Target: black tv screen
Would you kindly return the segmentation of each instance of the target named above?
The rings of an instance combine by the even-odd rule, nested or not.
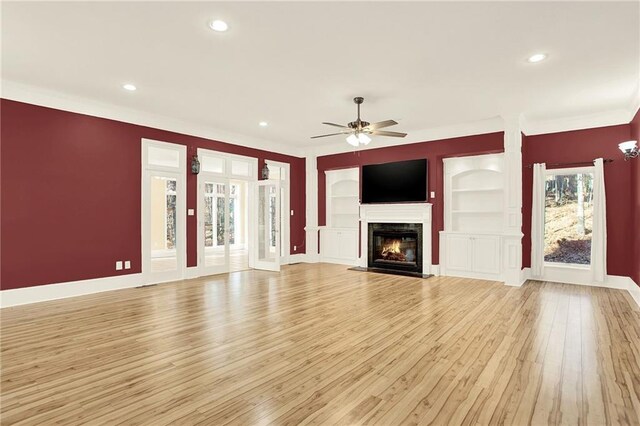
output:
[[[411,202],[422,202],[427,201],[427,159],[422,159],[406,161],[362,166],[362,203],[388,203]]]

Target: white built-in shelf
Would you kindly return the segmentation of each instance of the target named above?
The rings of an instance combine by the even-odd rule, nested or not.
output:
[[[503,229],[504,217],[504,181],[503,158],[501,154],[486,155],[445,159],[445,231],[460,232],[499,232]]]
[[[341,228],[358,229],[359,225],[359,168],[326,171],[326,185],[327,191],[326,195],[327,223],[327,228]]]

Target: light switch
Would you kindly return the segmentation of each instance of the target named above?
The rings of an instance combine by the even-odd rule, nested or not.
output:
[[[131,262],[128,260],[124,262],[124,269],[131,269]]]
[[[291,216],[295,215],[294,214],[294,210],[291,210],[290,213]]]
[[[194,216],[195,212],[194,213],[194,209],[188,209],[188,213],[187,211],[188,216]]]
[[[430,198],[434,199],[436,197],[435,192],[436,191],[431,191],[430,194]]]
[[[123,268],[123,262],[121,261],[117,261],[116,264],[116,270],[122,270]]]

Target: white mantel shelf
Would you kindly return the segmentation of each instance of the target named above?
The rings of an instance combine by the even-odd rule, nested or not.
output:
[[[432,204],[428,203],[390,203],[388,204],[361,204],[360,209],[361,239],[361,254],[359,260],[359,266],[363,267],[367,267],[368,258],[368,223],[418,223],[422,224],[422,238],[423,274],[433,274],[431,249],[432,245],[431,229],[432,219]]]

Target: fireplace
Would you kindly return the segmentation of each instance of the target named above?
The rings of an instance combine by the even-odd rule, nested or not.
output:
[[[400,271],[423,273],[422,239],[422,224],[418,223],[368,223],[368,267]]]

